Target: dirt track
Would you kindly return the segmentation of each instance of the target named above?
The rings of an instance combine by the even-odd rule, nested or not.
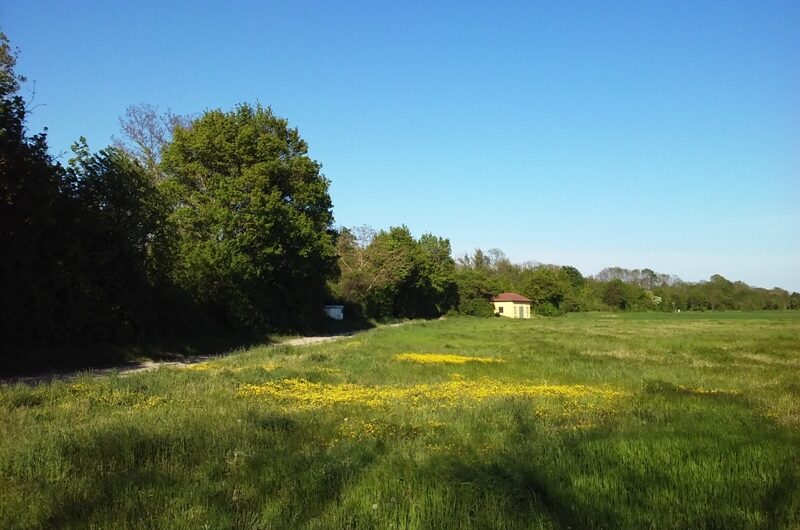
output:
[[[161,362],[147,361],[97,369],[88,369],[75,371],[42,373],[29,376],[15,377],[0,379],[0,384],[22,383],[32,385],[50,381],[70,379],[79,375],[101,376],[114,373],[121,374],[128,374],[153,370],[164,367],[174,367],[178,368],[200,363],[225,355],[220,355],[206,355],[185,357],[176,361],[167,361]],[[302,346],[340,340],[352,336],[359,332],[350,332],[336,335],[301,337],[286,340],[270,345],[273,346]],[[383,325],[379,327],[398,327],[412,321]]]
[[[147,361],[97,369],[90,369],[75,371],[42,373],[29,376],[15,377],[0,380],[0,384],[6,384],[21,383],[35,385],[44,382],[69,379],[81,375],[101,376],[114,373],[121,374],[128,374],[153,370],[165,367],[174,367],[178,368],[200,363],[225,355],[214,355],[191,356],[175,361],[167,361],[161,362]],[[302,337],[287,340],[273,344],[273,346],[301,346],[338,340],[349,337],[353,333],[341,335]]]

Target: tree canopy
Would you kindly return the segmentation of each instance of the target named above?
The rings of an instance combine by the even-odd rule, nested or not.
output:
[[[457,304],[457,286],[455,282],[455,264],[452,258],[449,240],[430,234],[424,234],[417,241],[406,226],[377,232],[367,227],[341,230],[338,247],[341,275],[333,288],[335,294],[344,301],[356,306],[367,315],[373,317],[433,317],[444,313]]]
[[[161,187],[171,205],[170,219],[177,229],[179,245],[175,276],[178,285],[197,296],[198,300],[211,305],[233,324],[262,329],[308,325],[316,316],[325,297],[326,279],[336,272],[336,255],[328,181],[320,172],[321,166],[309,157],[307,144],[285,119],[275,116],[269,108],[242,104],[231,112],[209,111],[187,124],[174,127],[172,140],[163,151],[162,167],[166,178]]]

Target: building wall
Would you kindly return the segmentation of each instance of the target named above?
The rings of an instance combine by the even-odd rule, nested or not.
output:
[[[519,318],[519,307],[524,308],[524,316],[521,318],[530,318],[531,314],[531,307],[529,303],[506,301],[508,302],[493,302],[494,306],[494,312],[508,318]],[[502,313],[500,310],[502,307]]]
[[[324,305],[324,311],[328,317],[337,320],[343,320],[343,314],[344,306],[340,305]]]

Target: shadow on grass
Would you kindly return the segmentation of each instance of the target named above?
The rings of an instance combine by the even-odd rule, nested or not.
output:
[[[577,501],[563,491],[558,491],[552,477],[548,477],[526,454],[505,453],[490,455],[483,461],[467,461],[463,459],[444,458],[432,465],[440,468],[444,476],[455,485],[466,485],[482,492],[495,494],[508,501],[506,508],[508,519],[535,520],[544,515],[546,519],[555,522],[558,528],[577,528],[580,522],[572,513]],[[477,519],[481,515],[470,513],[470,519]]]
[[[12,382],[36,383],[73,376],[77,370],[102,370],[119,369],[123,371],[139,368],[146,362],[195,362],[208,358],[227,354],[242,348],[271,343],[271,338],[263,335],[224,334],[220,335],[165,338],[144,343],[123,345],[99,344],[77,347],[31,349],[23,352],[19,352],[14,356],[0,357],[0,381]]]
[[[706,399],[725,403],[745,405],[750,405],[752,401],[745,395],[735,391],[711,388],[691,387],[677,385],[663,380],[649,380],[645,382],[644,391],[646,395],[657,396],[661,396],[670,399],[677,399],[690,397]]]
[[[461,450],[432,458],[428,467],[437,478],[459,491],[458,497],[471,495],[476,498],[495,492],[504,502],[509,518],[535,519],[542,513],[558,528],[749,528],[755,526],[781,528],[800,517],[800,469],[797,465],[797,432],[762,421],[760,411],[739,396],[687,392],[669,387],[641,394],[637,407],[658,409],[646,423],[640,413],[621,414],[608,425],[583,431],[538,429],[535,419],[517,414],[502,441],[487,451],[474,451],[475,441],[467,438]]]
[[[42,483],[37,486],[54,505],[44,527],[86,527],[112,525],[124,521],[132,527],[170,527],[179,521],[186,528],[228,528],[253,527],[298,528],[320,515],[339,500],[342,494],[386,449],[378,445],[331,449],[315,431],[294,418],[277,413],[250,410],[243,415],[242,422],[228,428],[218,423],[222,418],[196,416],[169,432],[149,426],[114,426],[62,440],[57,450],[64,467],[74,473],[64,487]]]
[[[0,355],[0,382],[37,383],[71,377],[79,370],[109,371],[113,369],[128,371],[139,369],[147,362],[172,362],[189,364],[228,354],[238,350],[255,346],[273,344],[274,340],[269,335],[220,331],[206,335],[167,337],[123,345],[103,344],[57,348],[40,348]],[[373,323],[363,320],[352,320],[338,321],[327,319],[314,329],[305,331],[304,335],[317,336],[328,336],[347,335],[375,327]]]
[[[327,336],[344,335],[367,330],[374,328],[375,324],[368,320],[362,318],[354,319],[336,320],[327,318],[311,331],[312,334],[320,336]]]

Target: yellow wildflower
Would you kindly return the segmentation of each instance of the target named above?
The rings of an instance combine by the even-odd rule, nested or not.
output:
[[[484,363],[501,363],[506,361],[485,357],[478,357],[439,353],[417,353],[410,352],[395,355],[395,360],[411,362],[418,364],[464,364],[469,362]]]
[[[312,382],[302,379],[286,379],[261,385],[243,384],[238,391],[238,397],[257,397],[290,404],[299,409],[312,409],[346,405],[361,405],[369,407],[378,407],[396,403],[404,403],[420,406],[428,404],[435,407],[452,406],[464,401],[478,401],[500,398],[560,398],[573,399],[592,397],[609,400],[627,395],[618,390],[580,385],[536,385],[489,380],[470,381],[456,380],[435,384],[422,384],[407,386],[367,386],[349,383],[329,384]]]

